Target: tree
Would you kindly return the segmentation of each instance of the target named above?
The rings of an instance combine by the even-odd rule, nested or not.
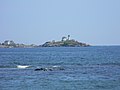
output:
[[[62,37],[62,41],[66,40],[66,37]]]

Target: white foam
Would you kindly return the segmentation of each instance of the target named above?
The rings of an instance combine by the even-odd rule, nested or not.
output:
[[[23,65],[17,65],[17,68],[21,68],[22,69],[30,67],[31,66]]]
[[[59,66],[55,66],[57,65],[53,66],[54,68],[61,67]]]

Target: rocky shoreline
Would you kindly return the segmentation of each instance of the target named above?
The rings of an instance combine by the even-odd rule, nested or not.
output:
[[[44,43],[41,47],[86,47],[91,45],[84,43],[73,40],[67,40],[65,41],[58,41],[54,42],[56,41],[48,42]]]

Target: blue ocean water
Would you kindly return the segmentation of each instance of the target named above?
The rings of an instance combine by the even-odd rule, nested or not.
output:
[[[120,46],[95,46],[93,47],[56,47],[36,48],[0,48],[0,90],[120,90]],[[63,70],[56,69],[51,71],[35,71],[36,68],[56,68],[58,67],[63,68]],[[20,64],[22,66],[30,66],[27,68],[19,68]]]

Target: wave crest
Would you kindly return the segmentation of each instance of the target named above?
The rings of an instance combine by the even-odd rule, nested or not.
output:
[[[23,65],[17,65],[17,68],[22,68],[20,69],[28,68],[31,66]]]

